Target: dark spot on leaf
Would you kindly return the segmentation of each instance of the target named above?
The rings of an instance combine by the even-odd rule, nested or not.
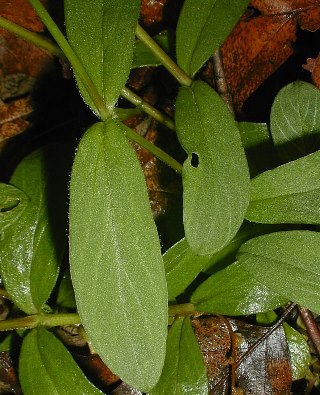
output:
[[[15,200],[11,202],[7,205],[2,207],[0,205],[0,212],[2,213],[7,212],[12,210],[18,206],[20,202],[20,200],[16,199],[18,200]]]
[[[197,168],[199,164],[199,157],[196,153],[192,153],[191,162],[191,166],[195,168]]]

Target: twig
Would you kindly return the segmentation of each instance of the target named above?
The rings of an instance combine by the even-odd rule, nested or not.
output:
[[[307,309],[303,307],[298,306],[299,312],[303,320],[309,334],[311,340],[315,347],[318,354],[320,355],[320,334],[319,329],[311,312]]]
[[[233,105],[232,97],[229,91],[225,76],[223,64],[220,50],[217,50],[213,56],[213,61],[214,77],[216,85],[216,89],[219,94],[224,101],[232,115],[235,116],[235,111]]]

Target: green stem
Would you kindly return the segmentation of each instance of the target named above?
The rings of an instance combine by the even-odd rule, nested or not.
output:
[[[81,323],[79,315],[75,313],[62,313],[58,314],[45,314],[40,316],[40,325],[48,327],[60,326],[69,325],[74,325],[79,324]]]
[[[77,73],[79,78],[85,86],[90,97],[94,103],[101,119],[104,120],[109,119],[112,113],[112,109],[108,109],[105,105],[103,99],[97,90],[86,70],[64,36],[47,11],[41,3],[40,0],[30,0],[31,4],[63,52],[69,61],[73,68]]]
[[[168,313],[170,317],[173,317],[177,315],[189,315],[193,313],[195,313],[195,308],[193,304],[194,303],[187,303],[183,304],[169,305],[168,309]]]
[[[46,50],[53,55],[56,56],[65,58],[64,54],[60,48],[51,42],[41,36],[37,33],[32,32],[6,19],[0,16],[0,26],[10,32],[41,48]]]
[[[141,108],[142,110],[155,119],[170,129],[174,131],[175,127],[174,123],[172,119],[166,116],[149,104],[143,100],[137,95],[128,88],[126,87],[125,86],[120,94],[134,105]]]
[[[134,141],[144,148],[149,151],[159,159],[175,170],[177,173],[182,174],[182,165],[177,161],[165,152],[141,136],[130,128],[125,125],[121,123],[119,125],[120,127],[129,139]]]
[[[57,326],[69,325],[80,324],[80,319],[78,314],[71,313],[73,314],[36,314],[28,316],[6,320],[0,321],[0,331],[5,331],[21,329],[31,329],[40,326],[52,327]]]
[[[136,35],[139,40],[143,42],[146,47],[159,59],[162,64],[172,75],[181,85],[188,86],[192,85],[192,79],[177,65],[159,45],[154,41],[142,27],[138,23],[136,30]]]

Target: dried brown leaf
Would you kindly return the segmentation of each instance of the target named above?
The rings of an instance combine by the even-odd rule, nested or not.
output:
[[[250,4],[262,13],[258,16],[250,16],[249,12],[239,22],[231,34],[222,46],[221,51],[225,74],[228,86],[232,95],[235,109],[239,112],[245,100],[272,74],[286,61],[293,52],[292,44],[296,39],[296,31],[298,24],[301,28],[314,31],[320,27],[320,0],[252,0]]]
[[[314,84],[320,89],[320,53],[316,59],[310,58],[307,59],[307,64],[302,66],[304,67],[303,68],[311,72],[311,76]]]

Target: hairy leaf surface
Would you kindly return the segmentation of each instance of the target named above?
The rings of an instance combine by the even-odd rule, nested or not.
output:
[[[103,98],[108,108],[112,109],[126,82],[128,77],[132,61],[135,33],[136,26],[139,14],[140,0],[120,0],[116,1],[112,0],[98,0],[93,3],[86,0],[65,0],[65,18],[68,38],[72,47],[80,59],[98,91]],[[98,112],[81,81],[79,79],[75,70],[78,85],[82,95],[86,103],[96,112]]]
[[[280,294],[288,299],[301,305],[315,312],[320,312],[320,304],[318,296],[320,291],[320,264],[319,260],[320,250],[320,233],[311,231],[287,231],[268,234],[253,239],[244,244],[239,250],[238,255],[238,260],[248,273],[271,290]]]
[[[296,81],[286,86],[279,92],[274,101],[271,112],[270,123],[272,138],[282,157],[285,161],[292,160],[312,152],[320,148],[320,91],[314,86],[308,83],[300,81]]]
[[[189,317],[178,317],[175,321],[169,331],[167,342],[167,350],[165,363],[161,378],[156,387],[151,391],[151,395],[165,395],[169,394],[182,395],[186,394],[195,395],[208,395],[208,381],[204,361],[192,329]]]
[[[16,222],[4,231],[4,237],[0,253],[1,265],[1,273],[6,289],[13,300],[19,308],[29,314],[39,311],[47,300],[55,284],[66,243],[67,211],[67,178],[70,167],[70,159],[72,152],[71,148],[58,145],[51,145],[36,151],[22,160],[13,174],[10,181],[14,186],[24,191],[28,196],[30,200],[26,208]]]
[[[25,209],[27,205],[29,200],[26,194],[22,191],[8,184],[0,183],[0,234],[8,227],[14,223],[21,215]]]
[[[194,253],[201,255],[211,254],[220,250],[234,237],[242,222],[249,202],[249,176],[247,163],[237,127],[231,115],[217,93],[206,84],[198,80],[190,87],[182,87],[179,92],[176,104],[176,120],[177,134],[181,144],[188,153],[188,157],[183,166],[183,193],[184,223],[186,238]]]
[[[274,309],[286,303],[287,299],[277,292],[267,286],[249,273],[239,262],[235,262],[226,268],[212,275],[198,287],[192,295],[191,300],[195,305],[196,310],[214,314],[231,315],[246,315]]]
[[[225,40],[246,8],[249,2],[248,0],[203,0],[200,5],[199,0],[186,0],[182,9],[177,26],[176,37],[176,48],[178,65],[188,74],[192,76],[200,69],[207,60],[220,46]]]
[[[42,394],[51,395],[69,395],[74,394],[97,395],[104,394],[89,382],[68,351],[60,341],[50,332],[40,327],[31,331],[24,339],[22,345],[19,364],[19,376],[24,395],[38,395]]]
[[[251,199],[245,218],[251,221],[266,223],[293,223],[320,224],[320,150],[314,153],[291,162],[261,174],[252,180],[251,187]]]
[[[145,182],[139,162],[132,148],[116,123],[112,119],[106,123],[97,123],[89,129],[81,140],[72,171],[70,194],[70,250],[71,272],[79,314],[94,348],[110,369],[128,384],[145,392],[149,391],[159,379],[164,362],[167,331],[167,293],[164,269],[157,232],[152,216],[147,194]]]

